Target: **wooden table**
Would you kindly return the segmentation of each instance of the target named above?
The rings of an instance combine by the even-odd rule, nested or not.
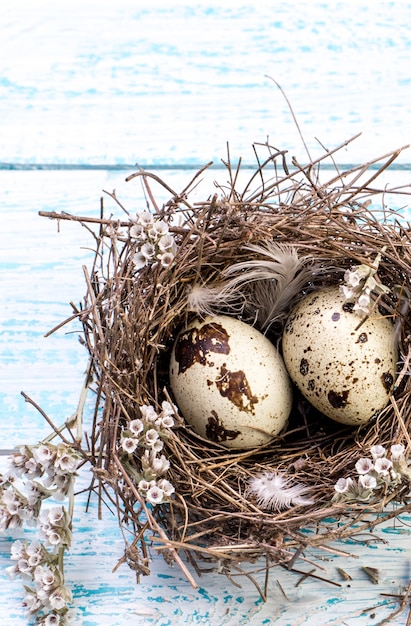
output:
[[[199,589],[193,589],[177,566],[171,568],[152,550],[152,573],[137,586],[134,573],[124,565],[113,571],[123,553],[123,544],[114,513],[104,508],[102,521],[98,519],[96,499],[87,510],[85,493],[76,499],[74,520],[75,540],[67,559],[67,581],[73,592],[78,623],[87,626],[139,624],[249,624],[310,625],[327,624],[376,625],[397,607],[394,595],[403,593],[410,580],[410,517],[386,525],[362,542],[350,541],[336,545],[336,549],[351,554],[350,558],[326,553],[307,553],[305,557],[316,561],[318,578],[304,578],[279,568],[271,572],[268,601],[263,604],[254,585],[244,577],[237,580],[238,587],[218,573],[205,573],[198,581]],[[87,359],[85,351],[78,341],[79,327],[67,326],[45,339],[44,334],[70,315],[69,301],[79,302],[85,292],[81,264],[91,261],[90,236],[79,224],[53,221],[38,216],[38,210],[68,211],[76,215],[98,214],[100,190],[115,187],[127,206],[140,194],[137,187],[123,182],[127,172],[88,172],[12,171],[2,173],[2,195],[7,204],[3,226],[3,244],[0,252],[3,301],[0,340],[1,368],[0,411],[3,433],[3,448],[36,443],[50,432],[46,422],[19,393],[24,390],[57,424],[73,413],[77,404]],[[12,535],[0,538],[0,613],[4,626],[23,626],[26,622],[19,607],[23,591],[19,582],[9,582],[4,569],[8,566]],[[191,173],[165,170],[161,175],[179,188]],[[378,584],[372,583],[363,567],[380,569]],[[91,476],[84,470],[78,484],[85,488]],[[341,568],[353,576],[351,581],[343,580],[336,569]],[[254,576],[262,586],[264,577],[261,571]],[[405,624],[403,613],[392,624]],[[300,568],[306,572],[312,570],[305,562]]]
[[[331,148],[359,132],[365,134],[345,152],[343,162],[360,163],[410,141],[411,113],[409,82],[410,6],[403,3],[345,3],[248,3],[241,7],[231,2],[187,3],[171,7],[169,2],[78,0],[28,3],[4,0],[0,20],[0,196],[1,218],[0,283],[3,300],[0,315],[0,414],[3,450],[37,442],[50,433],[46,422],[20,394],[23,390],[57,423],[75,411],[87,361],[75,324],[45,338],[45,334],[71,314],[70,301],[79,302],[85,292],[82,265],[91,261],[89,234],[78,225],[40,219],[38,211],[65,211],[79,215],[98,215],[101,191],[116,189],[130,212],[146,206],[138,183],[125,185],[122,165],[137,163],[171,167],[159,173],[174,189],[181,190],[195,172],[186,168],[225,158],[227,140],[233,159],[255,164],[251,143],[267,139],[304,161],[306,153],[286,101],[266,74],[278,80],[288,95],[311,151],[320,150],[316,136]],[[86,494],[77,497],[74,517],[75,539],[67,559],[67,583],[73,591],[76,623],[84,626],[195,625],[364,626],[379,624],[399,607],[398,597],[410,583],[410,517],[387,524],[360,542],[348,541],[335,547],[353,556],[347,557],[325,553],[304,555],[317,562],[319,578],[303,578],[277,567],[271,572],[269,600],[263,604],[254,585],[243,577],[236,585],[214,572],[204,573],[194,590],[177,567],[171,568],[152,551],[151,574],[137,586],[133,572],[123,565],[113,572],[124,550],[115,516],[107,509],[99,521],[95,500],[86,511]],[[10,582],[6,574],[11,543],[21,532],[0,537],[0,625],[23,626],[28,623],[19,606],[23,594],[20,582]],[[399,160],[403,169],[392,172],[380,183],[409,184],[410,159],[405,152]],[[214,191],[212,179],[226,176],[219,169],[207,175],[199,193],[202,200]],[[379,569],[379,581],[373,584],[363,567]],[[390,624],[405,625],[409,605]],[[85,470],[78,481],[85,488],[90,478]],[[347,571],[353,580],[342,580],[337,568]],[[1,456],[1,471],[6,467],[6,456]],[[254,575],[262,585],[263,572]]]

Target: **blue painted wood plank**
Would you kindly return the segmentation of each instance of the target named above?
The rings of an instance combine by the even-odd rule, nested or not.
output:
[[[339,582],[340,587],[308,579],[297,587],[298,576],[277,567],[271,571],[268,603],[261,602],[255,588],[246,578],[238,579],[239,589],[218,573],[206,573],[199,581],[199,590],[193,590],[177,566],[171,568],[152,550],[151,574],[137,586],[134,573],[125,565],[112,572],[123,553],[123,544],[115,516],[105,509],[103,520],[97,520],[97,502],[93,500],[87,513],[84,494],[76,500],[74,520],[75,539],[67,559],[67,582],[73,591],[76,623],[86,626],[106,626],[186,624],[259,625],[275,623],[281,626],[316,626],[320,623],[332,625],[369,626],[389,615],[396,605],[380,593],[399,594],[410,581],[409,535],[411,518],[405,517],[402,523],[393,521],[377,532],[370,544],[361,544],[351,541],[336,546],[357,557],[346,558],[309,550],[304,556],[319,563],[321,577]],[[53,420],[62,422],[75,411],[87,358],[84,350],[77,341],[76,328],[63,329],[45,340],[44,334],[70,314],[69,301],[80,299],[85,291],[81,265],[91,260],[90,236],[79,224],[53,221],[38,216],[38,210],[63,210],[78,214],[98,214],[101,189],[115,189],[127,208],[138,210],[145,200],[139,184],[124,182],[124,174],[92,172],[3,172],[0,197],[5,208],[3,222],[4,244],[0,251],[1,282],[4,305],[0,319],[0,413],[3,446],[8,448],[23,443],[35,443],[50,432],[42,417],[19,396],[22,389],[43,407]],[[22,626],[27,623],[18,605],[23,595],[20,582],[9,583],[4,569],[10,565],[9,554],[12,536],[0,537],[0,613],[4,626]],[[186,185],[192,172],[163,172],[164,179],[178,191]],[[372,584],[362,570],[363,566],[380,568],[382,572],[379,585]],[[215,176],[211,175],[196,192],[201,199],[210,195]],[[353,577],[352,581],[342,581],[336,567],[341,567]],[[79,485],[85,487],[91,477],[87,472],[82,474]],[[404,173],[391,174],[392,184],[398,184]],[[120,210],[106,202],[107,210],[121,217]],[[264,577],[261,570],[255,576],[262,586]],[[405,624],[403,614],[393,624]],[[311,568],[304,563],[305,572]]]
[[[39,0],[34,7],[7,0],[2,3],[0,50],[0,160],[23,162],[102,163],[205,162],[222,157],[228,140],[234,153],[253,161],[252,142],[270,140],[276,146],[298,156],[305,155],[298,133],[285,101],[267,75],[279,81],[289,97],[310,148],[317,146],[317,138],[330,148],[360,131],[365,135],[347,153],[348,161],[365,161],[370,156],[410,142],[411,119],[409,59],[411,44],[410,30],[411,6],[405,2],[382,2],[330,3],[259,2],[255,3],[217,2],[171,4],[165,1],[118,0],[115,4],[90,0],[86,2],[62,0],[58,5],[46,0]]]
[[[172,5],[164,0],[147,3],[131,0],[104,3],[99,0],[37,1],[35,5],[4,0],[0,20],[0,161],[8,163],[155,163],[201,163],[226,157],[226,141],[230,143],[232,158],[255,162],[251,143],[267,139],[304,161],[305,151],[285,101],[266,74],[280,82],[293,106],[311,151],[321,151],[315,137],[331,148],[360,131],[364,135],[341,155],[340,162],[362,162],[410,141],[411,109],[409,65],[411,4],[407,3],[339,3],[213,2]],[[396,608],[382,593],[399,594],[410,581],[409,520],[389,524],[377,533],[378,541],[366,545],[349,542],[339,547],[358,556],[350,559],[315,553],[305,555],[322,564],[324,576],[342,583],[340,588],[309,579],[297,587],[294,574],[275,568],[271,575],[269,601],[262,603],[251,583],[243,578],[239,589],[214,572],[202,576],[199,590],[193,590],[177,567],[171,569],[152,551],[152,573],[136,587],[134,574],[126,567],[111,571],[122,554],[122,541],[115,518],[106,512],[102,521],[96,520],[96,502],[86,514],[84,497],[78,497],[75,512],[76,537],[67,562],[67,580],[73,591],[77,625],[102,626],[199,624],[304,626],[375,625]],[[52,222],[38,217],[38,211],[66,211],[81,215],[98,213],[101,190],[117,188],[129,211],[142,210],[145,200],[138,184],[125,184],[122,172],[1,172],[2,245],[0,249],[0,287],[3,298],[0,316],[0,413],[3,447],[36,442],[50,432],[43,419],[21,398],[21,389],[30,394],[55,421],[63,420],[75,410],[87,358],[76,337],[76,327],[65,328],[45,340],[44,334],[71,313],[67,302],[80,300],[84,291],[81,265],[91,259],[89,236],[77,225]],[[6,576],[12,536],[0,538],[0,614],[3,626],[23,626],[27,623],[18,604],[23,592],[20,583],[10,583]],[[161,174],[177,191],[183,188],[193,173],[170,171]],[[214,192],[213,179],[223,175],[208,171],[198,192],[200,200]],[[409,172],[386,173],[381,183],[409,184]],[[384,574],[378,585],[373,585],[362,571],[363,566],[382,568]],[[339,580],[336,567],[341,567],[353,576],[352,582]],[[390,623],[404,624],[404,613]],[[406,152],[398,159],[403,163],[411,161]],[[160,201],[164,192],[158,187],[155,192]],[[89,477],[83,474],[80,484],[85,485]]]

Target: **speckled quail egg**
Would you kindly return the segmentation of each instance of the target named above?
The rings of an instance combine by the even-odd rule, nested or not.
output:
[[[312,293],[304,298],[290,314],[284,330],[282,344],[283,358],[290,376],[305,398],[322,413],[335,421],[350,425],[360,425],[368,422],[375,413],[386,406],[393,389],[398,358],[398,349],[394,342],[392,321],[375,309],[367,319],[356,314],[352,304],[346,302],[338,286],[332,286]]]
[[[204,438],[230,448],[250,448],[260,446],[282,431],[287,422],[292,406],[292,386],[281,356],[274,345],[257,329],[235,318],[226,315],[196,319],[180,332],[175,341],[172,351],[169,371],[171,388],[180,411],[195,432]]]

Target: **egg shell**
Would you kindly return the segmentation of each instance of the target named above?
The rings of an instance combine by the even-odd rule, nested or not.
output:
[[[226,315],[196,319],[180,332],[173,347],[170,362],[170,384],[177,404],[181,413],[197,434],[211,441],[217,442],[228,448],[247,448],[260,446],[282,431],[288,419],[292,405],[292,386],[282,358],[273,344],[255,328],[235,318]]]
[[[282,343],[283,358],[290,376],[306,399],[323,414],[339,422],[350,425],[360,425],[369,421],[375,413],[386,406],[393,388],[398,358],[398,350],[394,343],[393,326],[391,320],[381,315],[377,307],[366,320],[354,312],[337,285],[314,292],[303,299],[291,313],[285,327]]]

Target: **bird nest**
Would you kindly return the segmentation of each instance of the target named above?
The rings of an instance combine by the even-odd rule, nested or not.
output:
[[[261,558],[267,571],[276,564],[292,569],[308,548],[332,550],[334,541],[355,535],[409,509],[410,473],[408,466],[411,415],[410,338],[411,251],[410,228],[403,215],[386,206],[391,194],[407,194],[403,189],[377,189],[376,180],[397,157],[401,150],[342,172],[333,160],[341,147],[303,165],[267,144],[256,146],[257,164],[254,172],[224,161],[228,182],[207,191],[205,201],[191,202],[192,189],[199,191],[204,167],[179,194],[152,172],[139,171],[126,179],[142,182],[149,207],[136,216],[94,218],[46,213],[48,217],[78,221],[93,233],[96,253],[91,267],[85,270],[86,294],[83,303],[72,312],[82,323],[82,340],[91,356],[87,385],[94,393],[95,407],[92,423],[82,451],[93,469],[92,489],[115,506],[121,528],[128,528],[124,559],[139,575],[149,573],[153,548],[169,562],[177,562],[192,583],[206,565],[231,576]],[[372,312],[392,319],[399,357],[388,403],[366,423],[352,427],[327,418],[293,387],[293,407],[283,431],[252,448],[227,446],[227,437],[197,435],[177,406],[169,380],[169,357],[177,334],[196,316],[225,314],[243,321],[259,329],[281,352],[281,338],[288,315],[301,296],[329,285],[343,285],[348,273],[361,266],[368,268],[377,288],[371,290]],[[241,280],[252,260],[253,272],[270,265],[266,256],[282,252],[299,261],[292,277],[281,278],[280,258],[273,259],[277,273]],[[162,186],[170,198],[159,207],[152,191],[154,181]],[[268,318],[264,310],[270,296],[281,300],[280,311]],[[225,288],[234,273],[236,283],[231,292]],[[281,298],[293,280],[298,286]],[[115,193],[109,195],[124,210]]]

